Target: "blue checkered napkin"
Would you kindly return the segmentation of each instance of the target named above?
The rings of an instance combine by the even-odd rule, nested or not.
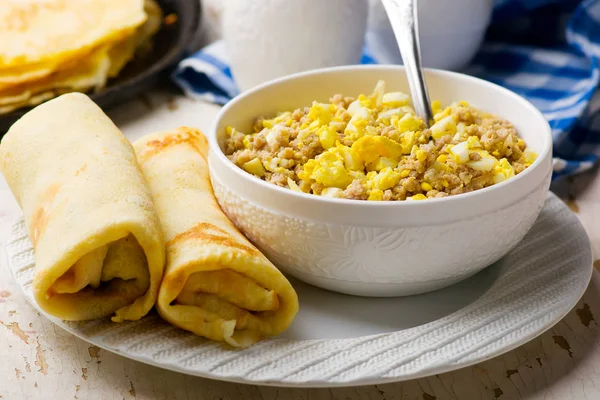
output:
[[[472,63],[464,72],[493,82],[509,89],[528,99],[546,116],[552,128],[555,148],[554,161],[554,178],[584,171],[594,166],[600,153],[600,107],[594,107],[595,103],[600,104],[600,94],[597,102],[590,104],[600,81],[600,0],[496,0],[496,6],[490,30],[484,45]],[[210,45],[181,62],[174,72],[173,79],[190,97],[223,105],[239,93],[228,65],[228,58],[223,42],[219,41]],[[364,48],[361,64],[377,63],[377,55]]]

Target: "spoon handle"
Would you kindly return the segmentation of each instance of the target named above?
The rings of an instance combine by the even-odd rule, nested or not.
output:
[[[417,0],[382,0],[385,9],[387,13],[394,32],[407,73],[408,81],[412,98],[416,113],[429,127],[433,120],[433,116],[428,92],[422,69],[420,47],[418,31],[418,19]]]

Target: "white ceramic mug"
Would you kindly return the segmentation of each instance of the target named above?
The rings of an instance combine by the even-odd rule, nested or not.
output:
[[[423,65],[426,67],[453,70],[463,69],[470,62],[480,47],[487,29],[493,8],[493,0],[418,0],[420,40]],[[402,59],[388,18],[381,0],[369,0],[369,12],[366,39],[367,45],[377,57],[379,62],[385,64],[402,64]]]
[[[226,0],[224,10],[222,25],[222,33],[227,45],[233,75],[240,90],[244,91],[266,81],[294,73],[319,68],[359,63],[364,40],[368,11],[368,0]]]

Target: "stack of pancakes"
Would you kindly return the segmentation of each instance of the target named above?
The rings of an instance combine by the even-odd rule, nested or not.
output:
[[[108,80],[117,76],[128,62],[141,52],[149,50],[153,36],[160,28],[163,13],[155,0],[0,0],[0,116],[22,107],[33,106],[64,93],[76,91],[81,92],[96,91],[104,88]]]

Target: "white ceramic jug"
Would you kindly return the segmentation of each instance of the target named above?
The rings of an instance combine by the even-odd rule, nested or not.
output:
[[[318,68],[359,63],[364,39],[368,10],[368,0],[225,0],[221,30],[228,48],[233,75],[239,88],[244,91],[266,81],[294,73]]]
[[[490,21],[491,13],[493,9],[493,0],[418,0],[420,40],[423,63],[425,67],[455,70],[463,68],[469,63],[480,47]],[[367,46],[377,55],[379,63],[392,64],[401,64],[402,60],[398,48],[390,23],[381,0],[369,0],[369,12],[366,39]]]

